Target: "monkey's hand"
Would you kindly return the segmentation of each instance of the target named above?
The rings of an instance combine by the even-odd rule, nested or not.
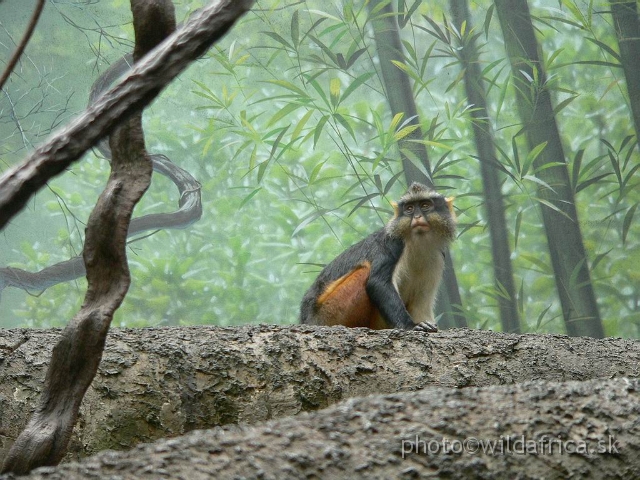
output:
[[[434,333],[438,331],[438,330],[437,326],[433,323],[427,322],[422,322],[414,326],[413,330],[419,331],[427,333]]]

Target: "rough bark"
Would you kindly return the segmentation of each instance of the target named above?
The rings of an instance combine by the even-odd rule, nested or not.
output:
[[[135,66],[128,76],[62,130],[53,135],[45,144],[37,148],[24,163],[6,171],[0,178],[0,230],[16,214],[21,210],[32,195],[45,185],[48,180],[61,173],[97,142],[112,131],[115,126],[150,103],[166,85],[183,71],[218,39],[224,35],[241,15],[250,9],[254,0],[220,0],[205,7],[188,21],[185,26],[160,45],[153,54]]]
[[[111,330],[96,378],[87,392],[70,445],[67,461],[109,448],[122,449],[167,436],[174,436],[191,430],[233,423],[252,423],[323,408],[347,398],[377,393],[417,390],[428,386],[469,387],[517,383],[532,379],[555,381],[640,376],[640,342],[618,339],[571,338],[559,335],[519,335],[460,329],[431,334],[388,330],[384,331],[304,326],[249,326],[237,328],[195,327]],[[61,330],[0,329],[0,461],[35,407],[52,347],[60,337]]]
[[[313,478],[387,479],[391,478],[522,479],[596,478],[601,479],[640,478],[640,421],[640,381],[621,379],[558,383],[538,381],[516,385],[458,389],[446,388],[428,388],[419,392],[357,398],[318,412],[272,421],[258,426],[228,427],[193,432],[185,436],[140,446],[128,452],[104,452],[84,461],[35,471],[24,479],[70,480],[91,478],[106,479],[187,478],[191,480],[205,479],[248,478],[274,479]],[[496,442],[494,454],[482,452],[489,442]]]

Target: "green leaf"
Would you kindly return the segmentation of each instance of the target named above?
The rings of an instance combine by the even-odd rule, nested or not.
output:
[[[363,84],[373,76],[375,75],[375,72],[369,72],[363,74],[359,76],[347,87],[342,95],[341,101],[344,102],[357,88]]]
[[[489,29],[493,14],[495,5],[496,4],[492,3],[491,4],[486,13],[483,27],[485,32],[485,38],[488,40]]]
[[[372,199],[377,197],[381,195],[380,194],[379,191],[375,193],[369,194],[359,199],[355,207],[352,208],[352,209],[347,216],[349,217],[350,216],[363,205],[368,202]]]
[[[543,310],[539,315],[536,322],[536,329],[540,328],[542,320],[551,307],[552,306],[551,304]]]
[[[534,199],[543,205],[551,209],[565,217],[570,221],[573,221],[570,216],[555,205],[548,201],[544,199],[542,199],[538,197],[534,197]]]
[[[421,79],[424,78],[426,69],[427,67],[428,61],[431,57],[431,54],[436,45],[437,41],[433,41],[430,46],[425,52],[422,58],[419,71],[419,76]],[[423,88],[422,86],[421,89]]]
[[[329,118],[329,116],[328,115],[324,115],[320,120],[316,126],[315,128],[314,139],[314,150],[316,146],[319,138],[326,123]]]
[[[547,69],[553,68],[552,67],[552,65],[556,58],[565,50],[564,48],[560,48],[560,49],[554,51],[547,61],[546,64]]]
[[[422,0],[415,0],[415,1],[409,9],[409,10],[402,14],[401,11],[398,19],[398,23],[400,27],[400,28],[404,28],[412,16],[420,5]]]
[[[295,93],[301,97],[305,99],[309,99],[309,94],[295,85],[285,80],[266,80],[267,83],[269,83],[280,86],[289,90]]]
[[[532,255],[525,254],[521,254],[520,256],[534,265],[539,268],[541,272],[550,275],[552,274],[552,269],[545,263],[537,257]]]
[[[352,53],[349,57],[347,63],[346,67],[349,68],[353,65],[360,56],[368,50],[365,48],[361,48]]]
[[[610,162],[612,166],[612,167],[617,178],[619,186],[620,185],[622,185],[622,176],[619,163],[619,160],[610,150],[609,155]],[[605,142],[604,138],[602,141]]]
[[[318,218],[323,216],[331,210],[321,208],[314,212],[310,215],[297,226],[292,233],[290,237],[293,237],[301,230]]]
[[[532,175],[527,175],[521,178],[524,180],[527,180],[535,183],[544,188],[556,193],[556,192],[548,183],[537,177]]]
[[[607,52],[613,57],[621,64],[622,64],[622,60],[619,54],[605,43],[593,38],[587,37],[585,39],[595,44]]]
[[[259,187],[259,188],[254,189],[250,194],[241,201],[239,208],[241,208],[251,200],[262,188],[263,187]]]
[[[352,127],[348,121],[345,117],[339,113],[335,113],[333,116],[349,133],[353,140],[356,140],[355,132],[354,132]]]
[[[335,77],[330,80],[330,93],[331,103],[335,108],[339,104],[340,100],[341,85],[340,78]]]
[[[277,149],[280,144],[280,142],[285,134],[289,128],[289,126],[288,126],[283,129],[282,130],[277,137],[274,142],[271,149],[269,159],[270,160],[273,158],[275,153]]]
[[[581,271],[586,262],[586,258],[582,258],[575,266],[572,271],[569,280],[569,285],[573,288],[579,288],[578,282],[577,281]]]
[[[625,216],[623,221],[622,240],[623,245],[625,245],[627,236],[634,216],[636,210],[638,206],[638,203],[636,203],[628,210]]]
[[[326,161],[317,164],[314,168],[309,176],[309,178],[308,183],[311,184],[315,181],[318,176],[320,171],[326,162]]]
[[[267,168],[270,162],[268,160],[261,162],[258,166],[258,170],[257,179],[258,183],[261,183]]]
[[[320,97],[327,107],[330,107],[330,104],[325,92],[324,92],[322,88],[316,79],[314,79],[309,81],[309,83],[319,95]]]
[[[635,137],[632,135],[627,135],[623,140],[619,149],[619,152],[622,152],[629,141],[630,141]]]
[[[336,56],[329,47],[328,47],[321,41],[316,37],[312,35],[309,35],[309,38],[319,47],[320,47],[323,52],[332,60],[334,64],[338,65],[338,62]]]
[[[525,298],[524,291],[524,280],[522,280],[521,283],[518,296],[518,310],[520,314],[521,318],[523,316],[524,312],[524,296]]]
[[[412,133],[420,127],[419,125],[410,125],[401,129],[394,134],[394,138],[396,142],[404,138]]]
[[[578,185],[575,191],[577,193],[590,186],[611,175],[613,175],[613,172],[607,172],[607,173],[599,175],[583,182]]]
[[[514,248],[517,249],[518,245],[519,233],[520,233],[522,218],[522,210],[519,210],[516,216],[515,228],[514,237]]]
[[[523,165],[522,171],[520,173],[522,177],[526,176],[532,163],[535,161],[546,147],[548,142],[544,142],[539,144],[530,151],[527,156]]]
[[[370,12],[371,19],[374,19],[377,14],[387,5],[388,5],[388,2],[384,1],[380,1],[382,2],[374,2],[373,5],[374,5]],[[380,16],[383,17],[383,15]]]
[[[266,35],[280,43],[286,47],[291,50],[294,50],[293,46],[286,40],[283,37],[277,33],[268,31],[264,31],[260,33],[262,33]]]
[[[556,106],[553,110],[554,117],[556,115],[563,109],[575,100],[578,96],[579,95],[574,95],[569,97]]]
[[[291,27],[290,27],[292,42],[296,49],[298,48],[299,44],[299,14],[298,10],[295,10],[292,15],[291,20]]]
[[[500,89],[500,91],[497,108],[496,111],[496,119],[498,118],[506,97],[507,89],[512,77],[510,74],[503,83]]]
[[[456,77],[447,87],[445,91],[445,93],[447,93],[452,89],[456,87],[464,78],[466,71],[465,69],[461,69],[457,76]]]
[[[628,149],[623,164],[623,168],[625,171],[627,167],[630,159],[635,151],[635,147],[637,146],[637,141],[634,140],[633,142]],[[621,145],[620,151],[622,151],[626,143],[623,140],[623,145]],[[635,138],[635,136],[632,137]]]
[[[418,27],[422,29],[433,36],[437,38],[444,43],[448,45],[449,43],[447,36],[443,31],[438,24],[426,15],[423,15],[423,18],[430,24],[433,29],[433,32],[427,29],[418,25]]]
[[[635,173],[640,169],[640,163],[638,164],[637,164],[626,174],[622,183],[622,187],[624,188],[632,178],[634,178]]]
[[[522,175],[522,169],[520,161],[519,153],[516,140],[516,136],[513,136],[511,140],[512,146],[512,150],[514,163],[516,170],[521,177]]]
[[[580,172],[582,161],[584,155],[585,149],[581,149],[575,155],[572,167],[572,186],[575,193],[578,184]]]
[[[394,115],[394,116],[391,121],[389,127],[389,132],[392,132],[396,130],[400,122],[404,116],[404,112],[399,112]]]
[[[399,172],[392,177],[391,178],[386,184],[382,193],[386,196],[397,181],[399,177],[404,175],[404,171],[400,170]]]
[[[291,141],[293,141],[299,137],[304,127],[308,121],[311,116],[314,112],[313,110],[308,110],[298,123],[295,128],[291,135]]]
[[[596,269],[598,265],[613,249],[611,249],[606,252],[603,253],[596,256],[592,264],[591,269],[592,271]]]
[[[398,68],[404,72],[415,81],[418,83],[422,83],[422,80],[412,68],[406,64],[400,61],[396,60],[392,60],[391,62]]]
[[[298,109],[301,105],[294,103],[289,103],[277,112],[271,118],[267,123],[266,127],[270,127],[276,123],[281,119],[286,116]]]

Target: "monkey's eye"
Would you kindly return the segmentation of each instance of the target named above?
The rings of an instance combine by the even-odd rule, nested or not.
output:
[[[420,209],[423,211],[427,211],[433,208],[433,202],[431,201],[423,201],[420,205]]]
[[[413,214],[414,210],[414,206],[412,205],[406,205],[404,208],[404,213],[408,215],[409,215]]]

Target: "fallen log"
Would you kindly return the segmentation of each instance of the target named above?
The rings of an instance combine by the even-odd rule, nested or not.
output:
[[[184,436],[138,446],[127,452],[103,452],[80,462],[36,469],[22,480],[128,479],[187,478],[191,480],[208,479],[255,478],[266,479],[331,478],[367,479],[412,478],[489,479],[504,478],[594,478],[603,479],[640,478],[640,421],[640,380],[621,379],[558,383],[542,381],[502,386],[457,388],[431,387],[420,391],[352,399],[320,411],[274,420],[254,426],[230,426],[191,432]]]
[[[281,327],[264,325],[229,328],[207,327],[181,327],[138,329],[111,329],[98,373],[85,397],[66,460],[77,459],[105,449],[128,449],[139,443],[219,425],[257,422],[323,408],[348,398],[372,394],[419,390],[428,386],[463,387],[514,384],[534,379],[556,381],[639,376],[640,342],[620,339],[597,339],[556,335],[517,335],[465,329],[448,330],[433,335],[413,332],[298,326]],[[37,400],[53,346],[60,336],[60,330],[0,329],[0,462],[31,414]]]

